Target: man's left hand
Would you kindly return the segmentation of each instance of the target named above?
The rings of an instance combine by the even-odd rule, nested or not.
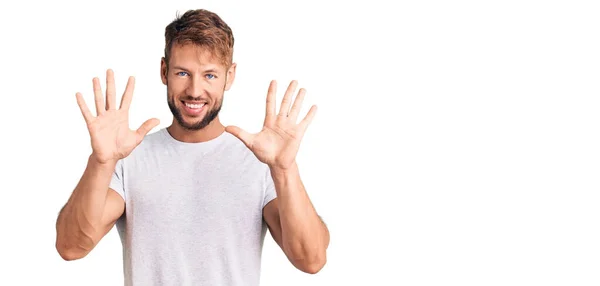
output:
[[[267,94],[266,107],[266,114],[262,130],[258,133],[252,134],[236,126],[227,126],[225,130],[240,139],[255,155],[260,161],[266,164],[271,168],[275,168],[279,170],[287,170],[295,164],[295,159],[300,146],[301,141],[305,132],[316,113],[317,109],[316,105],[312,106],[305,117],[298,123],[296,123],[306,91],[305,89],[301,88],[294,100],[293,104],[291,104],[293,94],[297,86],[297,81],[293,80],[290,84],[282,100],[279,113],[276,114],[275,96],[277,87],[276,81],[271,81]]]

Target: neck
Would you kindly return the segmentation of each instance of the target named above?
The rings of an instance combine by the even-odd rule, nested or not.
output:
[[[167,130],[173,138],[179,141],[189,143],[197,143],[209,141],[218,137],[224,132],[225,128],[221,123],[218,116],[205,127],[199,130],[189,130],[185,129],[177,122],[174,117],[173,122],[167,129]]]

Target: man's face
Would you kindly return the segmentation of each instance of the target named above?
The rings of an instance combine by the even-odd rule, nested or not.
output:
[[[203,48],[190,44],[180,45],[174,44],[171,49],[170,62],[168,68],[163,57],[161,61],[161,75],[163,83],[167,86],[168,105],[174,117],[183,128],[189,130],[198,130],[204,128],[217,117],[222,105],[224,92],[229,89],[235,76],[235,63],[228,69],[221,61]]]

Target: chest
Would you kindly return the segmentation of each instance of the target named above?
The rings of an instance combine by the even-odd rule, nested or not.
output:
[[[225,227],[242,228],[252,225],[257,225],[261,224],[265,184],[264,176],[260,170],[251,166],[213,163],[208,164],[201,160],[193,161],[171,161],[144,162],[144,166],[132,166],[126,170],[124,184],[126,196],[126,214],[128,223],[141,227],[155,229],[162,232],[169,231],[177,232],[192,229],[199,231],[214,231]]]

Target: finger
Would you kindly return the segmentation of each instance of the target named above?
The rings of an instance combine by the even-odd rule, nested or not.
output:
[[[147,135],[149,131],[155,127],[160,123],[159,119],[155,118],[153,118],[144,122],[136,131],[141,141],[142,138]]]
[[[302,132],[306,131],[306,130],[312,121],[317,111],[317,106],[315,105],[313,105],[305,117],[299,124],[300,128]]]
[[[87,124],[91,123],[93,116],[91,112],[87,106],[83,97],[81,93],[77,92],[76,95],[76,97],[78,105]]]
[[[276,110],[276,96],[277,84],[275,80],[272,80],[269,86],[266,102],[266,112],[264,125],[268,125],[269,122],[274,118],[275,118]]]
[[[116,94],[115,90],[114,73],[111,69],[108,69],[106,73],[106,110],[115,109],[116,109]]]
[[[290,111],[289,116],[288,116],[290,120],[295,123],[297,119],[297,117],[299,113],[305,96],[306,90],[303,88],[301,88],[298,94],[294,100],[294,102]]]
[[[93,80],[93,86],[95,102],[96,109],[96,113],[98,116],[104,114],[105,110],[105,105],[99,80],[96,76]]]
[[[249,133],[242,129],[236,126],[226,126],[225,131],[233,135],[239,139],[249,148],[250,148],[254,137],[254,134]]]
[[[133,92],[135,84],[135,77],[131,76],[130,76],[127,83],[126,88],[121,100],[120,109],[124,109],[128,110],[132,100]]]
[[[297,81],[293,80],[288,87],[282,101],[279,112],[279,116],[283,117],[287,117],[289,113],[290,104],[292,97],[297,85]]]

